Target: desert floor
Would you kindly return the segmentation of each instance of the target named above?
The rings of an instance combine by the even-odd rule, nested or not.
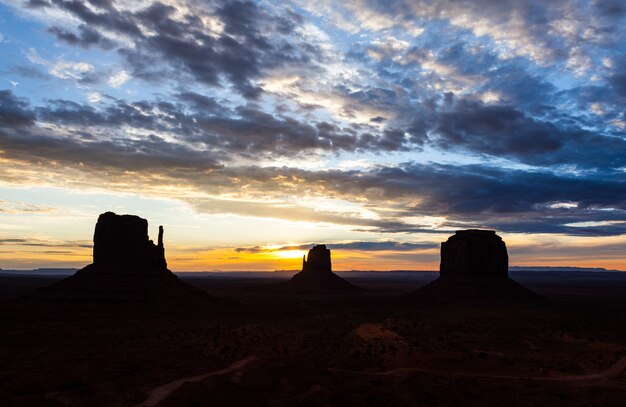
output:
[[[479,303],[466,304],[423,302],[406,295],[434,278],[434,273],[340,274],[365,290],[361,296],[304,296],[272,293],[267,287],[289,276],[264,277],[259,274],[189,277],[184,280],[209,292],[216,299],[204,305],[172,304],[66,304],[26,301],[18,297],[59,278],[0,276],[0,404],[4,406],[199,406],[321,406],[325,405],[424,406],[618,406],[626,405],[626,273],[598,273],[516,272],[511,276],[546,299],[530,303]]]

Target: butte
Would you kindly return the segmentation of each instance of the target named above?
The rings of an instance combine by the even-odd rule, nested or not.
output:
[[[510,278],[508,274],[508,255],[505,242],[492,230],[469,229],[458,231],[445,242],[441,243],[440,277],[429,284],[415,291],[414,296],[448,301],[465,300],[489,301],[494,300],[522,300],[540,297]]]
[[[210,298],[205,292],[180,280],[167,267],[163,242],[163,227],[159,226],[159,233],[157,246],[148,238],[148,221],[135,215],[118,215],[109,211],[100,215],[97,221],[93,241],[93,263],[78,271],[73,275],[52,285],[38,290],[27,297],[32,299],[49,300],[64,302],[139,302],[201,300],[206,300]]]
[[[303,261],[302,270],[286,282],[277,284],[280,289],[289,292],[305,294],[325,294],[358,293],[360,289],[332,272],[331,257],[331,251],[324,245],[317,245],[308,251],[308,256],[303,256]]]

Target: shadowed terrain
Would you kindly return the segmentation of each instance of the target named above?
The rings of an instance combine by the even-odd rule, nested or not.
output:
[[[324,245],[312,248],[300,273],[185,273],[181,280],[166,269],[161,237],[155,246],[142,233],[132,241],[146,243],[116,246],[101,261],[101,240],[96,227],[94,263],[69,278],[20,274],[0,276],[0,401],[3,406],[178,406],[203,405],[270,406],[363,406],[525,406],[529,405],[610,406],[626,398],[626,275],[618,272],[516,271],[512,276],[545,299],[541,301],[502,301],[509,293],[501,289],[501,282],[509,280],[505,244],[493,233],[469,232],[477,241],[463,240],[460,246],[442,243],[442,272],[345,272],[341,277],[331,272],[330,252]],[[126,257],[127,250],[147,249],[149,261],[134,262],[137,256]],[[457,301],[440,301],[441,297],[455,294],[449,283],[461,290]],[[195,302],[183,300],[197,296],[219,300]],[[437,297],[420,296],[421,290],[436,290]],[[516,283],[513,293],[519,292],[536,294]],[[347,295],[336,292],[334,283],[348,288]],[[88,293],[99,301],[83,301]],[[54,293],[55,302],[41,294]],[[300,284],[313,286],[309,291],[302,290]],[[278,294],[275,287],[288,287]],[[488,301],[473,301],[482,295]],[[69,301],[75,294],[81,301]]]
[[[150,400],[156,389],[166,389],[156,405],[168,406],[203,405],[352,405],[613,405],[626,396],[626,377],[619,363],[626,354],[626,302],[626,276],[619,273],[545,272],[515,272],[515,278],[550,301],[529,306],[511,305],[416,304],[400,300],[399,294],[412,292],[432,280],[436,273],[341,273],[348,281],[364,289],[365,295],[357,297],[260,294],[259,288],[290,278],[282,273],[213,274],[200,277],[184,277],[186,281],[234,304],[217,307],[170,307],[124,304],[115,306],[98,304],[71,305],[24,302],[14,299],[19,294],[50,282],[51,277],[0,277],[0,291],[4,296],[0,304],[0,401],[9,406],[40,405],[139,405]]]

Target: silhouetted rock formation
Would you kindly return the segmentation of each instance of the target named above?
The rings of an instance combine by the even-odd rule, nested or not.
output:
[[[111,211],[100,215],[95,228],[93,254],[93,263],[78,271],[73,275],[51,286],[35,291],[30,298],[66,301],[143,301],[205,299],[210,298],[205,292],[178,279],[167,267],[163,242],[163,226],[159,227],[158,245],[156,245],[148,238],[148,221],[133,215],[117,215]]]
[[[444,279],[467,280],[480,280],[491,281],[495,279],[508,279],[508,256],[505,243],[494,231],[471,229],[458,231],[445,242],[442,242],[441,247],[440,278]]]
[[[445,242],[441,243],[440,277],[426,286],[419,289],[415,292],[421,296],[453,300],[458,299],[518,299],[536,297],[534,293],[509,278],[508,273],[508,256],[505,242],[494,231],[472,229],[458,231]]]
[[[145,219],[132,215],[117,215],[110,211],[100,215],[97,222],[94,235],[93,264],[133,266],[136,270],[143,270],[149,272],[159,272],[167,269],[167,264],[165,259],[163,241],[163,227],[159,225],[159,232],[158,245],[154,245],[153,241],[149,240],[148,233],[148,223]]]
[[[303,256],[303,264],[301,274],[316,273],[321,273],[332,274],[332,270],[330,249],[327,249],[325,245],[317,245],[308,251],[308,261],[306,256]]]
[[[303,262],[302,271],[293,276],[291,280],[280,284],[284,289],[295,292],[317,294],[358,292],[359,289],[334,273],[332,271],[330,250],[324,245],[317,245],[308,251],[308,256],[303,258]]]

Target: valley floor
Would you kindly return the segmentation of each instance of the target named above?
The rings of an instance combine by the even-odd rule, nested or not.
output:
[[[402,296],[430,280],[373,277],[350,280],[368,290],[362,295],[341,297],[274,295],[263,289],[277,279],[193,278],[187,280],[221,299],[198,308],[169,303],[150,306],[128,305],[34,303],[12,298],[49,282],[54,278],[0,277],[0,404],[4,406],[183,406],[196,405],[231,406],[366,405],[377,406],[533,406],[559,405],[576,406],[620,406],[626,398],[626,278],[620,275],[579,277],[560,280],[532,273],[517,279],[549,300],[531,304],[438,304],[411,301]]]

